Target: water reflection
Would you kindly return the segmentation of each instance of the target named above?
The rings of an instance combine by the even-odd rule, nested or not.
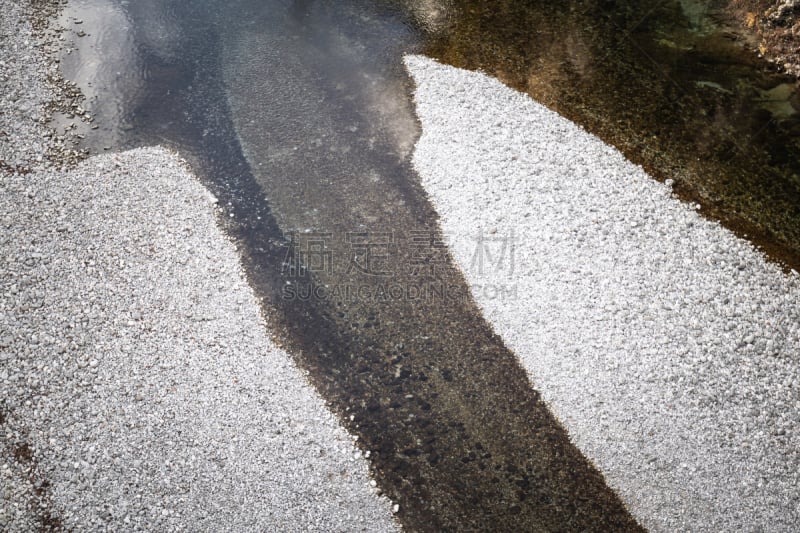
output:
[[[414,35],[406,25],[357,5],[316,4],[313,10],[307,2],[301,12],[294,3],[287,11],[265,6],[264,2],[240,1],[235,8],[253,23],[225,38],[223,46],[223,71],[233,118],[243,149],[256,177],[263,186],[282,227],[288,231],[325,230],[342,234],[369,226],[387,228],[397,224],[397,211],[405,208],[405,201],[394,183],[413,182],[406,162],[419,131],[408,96],[409,84],[397,60],[410,45]]]
[[[126,10],[115,0],[102,0],[90,1],[76,0],[62,15],[60,22],[62,26],[72,28],[74,46],[61,59],[62,70],[68,79],[77,83],[86,98],[85,106],[97,120],[91,124],[77,120],[72,117],[59,117],[59,127],[73,126],[78,133],[88,138],[86,146],[95,152],[107,146],[119,145],[126,136],[125,132],[131,129],[131,119],[132,103],[139,101],[145,82],[144,67],[139,56],[133,28]],[[97,132],[89,132],[91,125],[102,130]]]
[[[123,35],[129,53],[93,70],[100,79],[112,64],[132,72],[131,91],[109,90],[105,96],[116,101],[114,114],[95,109],[101,127],[89,143],[122,147],[159,142],[179,149],[221,201],[226,229],[239,244],[247,274],[280,337],[370,455],[374,473],[384,491],[400,505],[400,520],[410,530],[557,530],[566,522],[585,530],[637,530],[637,525],[594,467],[586,461],[535,393],[516,358],[491,331],[470,299],[467,286],[440,242],[435,215],[411,168],[408,155],[419,133],[410,102],[410,83],[402,68],[401,54],[419,47],[418,20],[434,30],[442,22],[433,3],[419,2],[408,12],[398,2],[358,0],[336,3],[241,0],[217,1],[145,1],[117,5],[132,25]],[[418,264],[420,250],[438,252],[437,269]],[[419,298],[416,287],[433,296]],[[132,127],[119,127],[122,116]]]

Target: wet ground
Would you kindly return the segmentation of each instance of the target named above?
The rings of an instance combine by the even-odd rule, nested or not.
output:
[[[74,122],[85,146],[96,153],[158,142],[177,149],[220,200],[224,225],[239,243],[248,276],[277,332],[370,457],[379,486],[400,505],[400,519],[410,530],[629,530],[637,527],[623,506],[545,408],[514,357],[482,319],[442,242],[436,217],[408,161],[419,133],[410,98],[412,88],[401,64],[402,53],[423,51],[461,67],[485,69],[594,131],[659,177],[676,179],[680,193],[701,200],[708,213],[753,236],[792,265],[800,242],[796,94],[790,79],[764,71],[743,40],[697,9],[667,2],[647,4],[564,3],[559,8],[536,2],[463,3],[360,1],[338,3],[258,1],[73,0],[62,18],[77,46],[62,62],[66,77],[79,83],[94,121],[88,124],[62,116],[61,127]],[[493,257],[499,282],[492,290],[511,305],[524,305],[525,295],[514,292],[510,247],[515,235],[475,236],[476,255]]]

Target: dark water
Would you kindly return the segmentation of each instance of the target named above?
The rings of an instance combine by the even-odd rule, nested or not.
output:
[[[638,526],[545,407],[515,358],[481,317],[440,239],[435,215],[408,161],[419,131],[410,102],[410,83],[401,66],[401,53],[420,49],[424,31],[434,31],[442,23],[436,12],[420,4],[360,1],[336,3],[230,0],[226,2],[74,0],[64,19],[74,30],[88,33],[64,62],[66,77],[80,81],[98,129],[86,129],[86,146],[97,152],[160,142],[179,150],[221,202],[224,226],[239,243],[246,271],[276,329],[277,340],[288,347],[300,366],[309,370],[315,385],[370,456],[374,475],[383,491],[400,505],[400,520],[410,531],[638,530]]]
[[[758,44],[728,17],[723,7],[737,3],[718,0],[649,0],[617,2],[597,0],[550,2],[523,0],[503,0],[495,2],[466,1],[442,3],[445,23],[429,35],[425,52],[455,66],[484,70],[580,124],[618,148],[661,180],[673,178],[678,195],[702,204],[702,212],[752,240],[775,259],[800,270],[800,93],[797,81],[759,57]]]

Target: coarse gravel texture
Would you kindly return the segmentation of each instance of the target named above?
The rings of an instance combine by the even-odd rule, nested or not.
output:
[[[65,527],[78,529],[143,530],[251,530],[386,531],[395,529],[389,500],[379,499],[370,485],[365,459],[285,352],[270,342],[254,296],[243,278],[235,249],[216,226],[211,197],[175,156],[160,148],[150,148],[92,158],[69,172],[4,175],[0,181],[0,210],[2,214],[0,326],[0,374],[6,411],[13,413],[2,429],[26,436],[40,477],[50,482],[49,495]]]
[[[86,150],[78,148],[76,143],[82,137],[75,125],[81,121],[89,123],[93,120],[82,106],[84,98],[75,84],[64,79],[59,70],[60,52],[69,46],[64,30],[54,21],[66,0],[0,0],[0,103],[0,171],[28,172],[36,169],[67,166],[86,157]]]
[[[0,184],[0,530],[17,532],[50,530],[173,531],[395,531],[391,502],[377,493],[360,450],[329,411],[287,353],[270,341],[258,304],[241,271],[235,247],[216,225],[214,200],[175,155],[159,147],[96,157],[61,172],[44,155],[56,143],[43,120],[58,88],[49,84],[50,67],[27,20],[26,3],[0,2]]]
[[[44,104],[53,98],[53,91],[47,84],[45,74],[47,70],[46,59],[35,49],[36,39],[22,4],[7,0],[1,0],[0,5],[0,89],[0,172],[20,167],[27,168],[42,166],[45,162],[44,156],[48,148],[47,129],[43,123],[46,114]]]
[[[643,525],[654,531],[794,531],[800,520],[800,382],[800,279],[768,262],[752,246],[673,197],[669,185],[655,181],[613,149],[569,121],[485,75],[444,66],[422,56],[406,56],[406,64],[417,84],[415,101],[423,130],[413,161],[441,218],[442,228],[483,312],[530,373],[532,380],[583,452],[594,461]]]

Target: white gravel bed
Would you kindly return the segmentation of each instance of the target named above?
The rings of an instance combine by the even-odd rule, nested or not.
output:
[[[93,158],[68,172],[56,172],[44,156],[53,141],[41,119],[55,92],[46,79],[49,68],[27,20],[24,2],[0,0],[0,293],[0,531],[41,531],[50,527],[92,531],[396,531],[390,502],[372,489],[365,459],[287,354],[270,341],[255,297],[243,278],[235,248],[216,225],[212,198],[174,155],[158,147]],[[9,173],[13,168],[34,169],[31,174]]]
[[[43,103],[52,97],[52,93],[45,83],[46,62],[36,51],[34,47],[36,40],[22,8],[17,2],[9,0],[0,0],[0,162],[15,168],[19,166],[35,167],[43,164],[47,141],[45,135],[46,129],[41,122],[44,117]]]
[[[235,249],[215,224],[213,199],[173,155],[162,149],[151,148],[92,158],[70,172],[0,176],[0,380],[6,409],[13,415],[2,428],[8,441],[27,439],[35,453],[37,476],[50,482],[49,499],[67,528],[92,530],[211,531],[394,531],[390,501],[378,497],[370,485],[366,461],[288,356],[268,339],[255,297],[244,280]],[[4,498],[4,521],[22,506]]]
[[[796,273],[785,274],[747,243],[674,198],[668,185],[658,183],[612,148],[569,121],[485,75],[447,67],[421,56],[407,56],[406,63],[417,84],[415,104],[424,130],[414,153],[414,164],[441,217],[442,228],[484,314],[527,369],[532,380],[580,448],[597,465],[643,525],[655,531],[795,531],[800,518],[800,404],[800,282]],[[501,256],[503,242],[510,243],[512,234],[516,249]],[[482,229],[486,241],[479,245],[476,238]]]

